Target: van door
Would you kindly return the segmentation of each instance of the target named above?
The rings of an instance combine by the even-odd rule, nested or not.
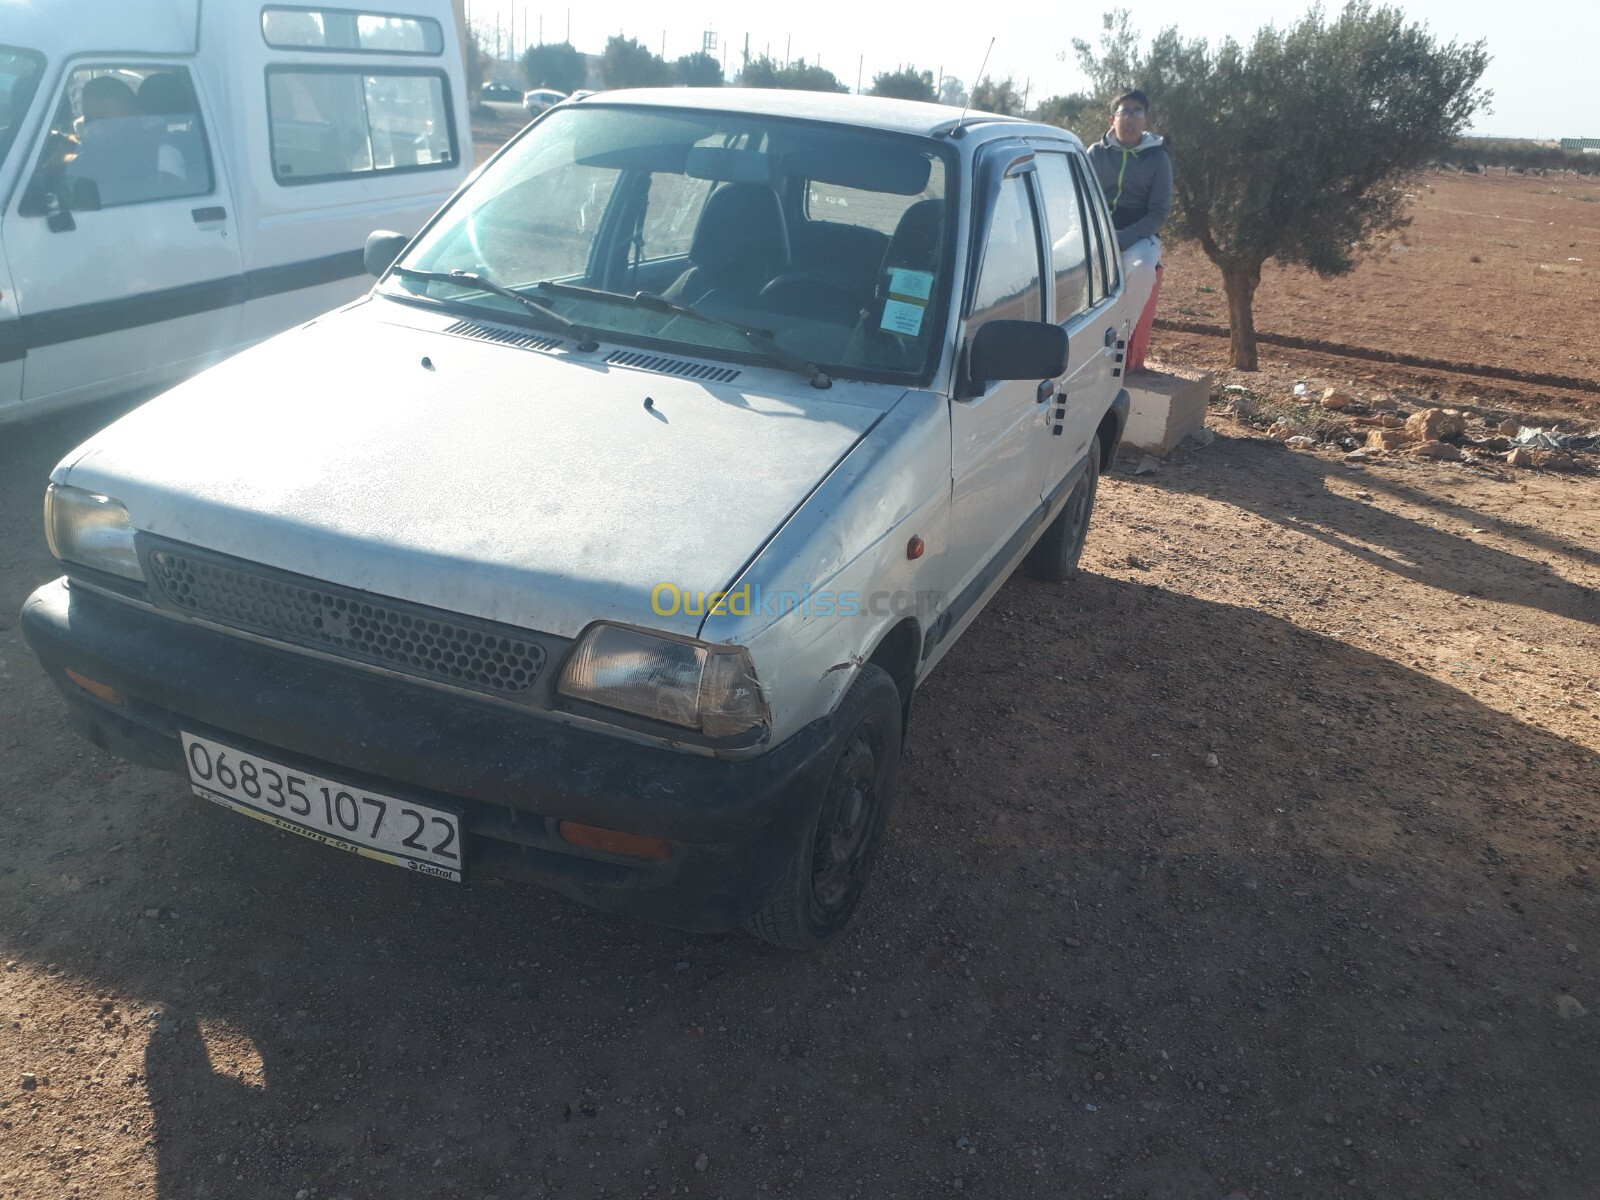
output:
[[[1118,341],[1124,336],[1109,286],[1114,279],[1116,246],[1105,247],[1085,180],[1094,181],[1082,160],[1070,162],[1068,153],[1040,151],[1037,155],[1037,178],[1047,222],[1052,276],[1053,320],[1067,329],[1069,340],[1068,370],[1050,404],[1049,433],[1039,441],[1039,484],[1042,496],[1052,498],[1058,486],[1089,450],[1108,397],[1115,394],[1114,379]],[[1108,253],[1112,260],[1109,272],[1102,257]]]
[[[1035,530],[1040,507],[1035,445],[1049,407],[1039,402],[1040,380],[992,381],[978,397],[950,401],[952,433],[952,508],[948,549],[953,614],[958,618],[976,607],[1003,580],[1002,570],[1021,553],[1026,536]],[[1028,178],[1032,158],[1004,178],[991,212],[964,334],[968,345],[984,323],[997,319],[1040,321],[1044,315],[1038,222]]]
[[[215,127],[186,63],[143,58],[78,60],[65,72],[54,97],[47,129],[33,152],[34,167],[5,218],[6,241],[27,355],[23,403],[92,398],[174,379],[235,346],[243,288],[240,256],[221,159],[209,132]]]

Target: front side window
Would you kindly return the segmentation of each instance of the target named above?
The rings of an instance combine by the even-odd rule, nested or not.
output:
[[[37,89],[44,67],[44,59],[38,53],[18,47],[0,45],[0,164],[3,164],[18,134]]]
[[[1005,178],[990,218],[980,271],[971,308],[970,333],[989,320],[1002,319],[1036,321],[1043,319],[1039,241],[1035,215],[1026,174]]]
[[[801,358],[836,374],[904,376],[929,372],[947,304],[950,249],[944,214],[948,149],[930,139],[750,115],[587,104],[556,110],[532,127],[444,212],[380,288],[399,298],[485,310],[500,319],[540,324],[540,310],[601,336],[717,357]],[[840,277],[830,243],[797,236],[822,194],[849,198],[852,213],[874,212],[876,228],[861,230],[872,253],[856,278]],[[450,279],[450,271],[465,272],[522,296],[534,306]]]
[[[44,212],[52,205],[82,211],[209,194],[214,183],[207,137],[188,69],[178,64],[125,64],[103,63],[79,67],[71,71],[57,104],[45,146],[24,196],[23,211],[33,216]]]
[[[262,33],[268,45],[282,49],[308,49],[359,52],[439,55],[443,51],[443,38],[439,23],[433,19],[344,10],[272,6],[262,10]]]
[[[274,68],[267,69],[267,94],[273,173],[279,183],[289,185],[394,171],[435,169],[452,166],[457,160],[456,139],[445,76],[437,72],[365,72],[350,69]]]

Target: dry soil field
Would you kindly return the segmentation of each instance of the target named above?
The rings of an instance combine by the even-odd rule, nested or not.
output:
[[[1600,1197],[1600,576],[1592,458],[1570,473],[1290,450],[1217,405],[1210,445],[1185,447],[1154,473],[1108,477],[1081,577],[1066,587],[1011,581],[920,695],[891,843],[861,916],[829,952],[787,958],[744,938],[692,937],[611,919],[539,892],[487,883],[457,889],[271,832],[189,796],[178,778],[119,764],[64,731],[59,703],[16,635],[14,616],[28,591],[54,573],[37,528],[40,488],[51,463],[111,413],[90,412],[3,433],[0,465],[0,1197],[289,1200],[568,1197],[1147,1197],[1156,1198]],[[1600,191],[1544,179],[1429,178],[1402,247],[1334,285],[1274,274],[1261,292],[1261,329],[1473,363],[1600,378],[1595,310]],[[1266,346],[1260,375],[1217,379],[1291,408],[1295,381],[1539,420],[1589,421],[1596,396]],[[1164,297],[1170,320],[1216,321],[1215,280],[1178,251]],[[1171,362],[1216,366],[1223,340],[1163,331],[1155,349]]]

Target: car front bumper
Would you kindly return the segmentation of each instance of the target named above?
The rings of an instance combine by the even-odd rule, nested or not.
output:
[[[735,927],[767,903],[797,849],[832,762],[833,722],[824,717],[755,759],[730,761],[630,741],[444,690],[211,629],[59,579],[33,592],[20,614],[24,635],[69,705],[71,725],[92,742],[118,756],[188,776],[178,731],[190,729],[283,762],[456,809],[466,829],[466,870],[542,884],[596,908],[692,931],[717,932]],[[569,845],[558,832],[562,820],[661,838],[672,845],[666,860],[650,861]],[[68,677],[68,669],[120,693],[120,706],[99,698]]]

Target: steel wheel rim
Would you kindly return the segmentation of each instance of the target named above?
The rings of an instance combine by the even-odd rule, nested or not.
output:
[[[825,921],[842,910],[847,910],[865,883],[882,796],[880,764],[882,741],[864,721],[852,734],[833,770],[813,841],[811,898],[815,913]]]

